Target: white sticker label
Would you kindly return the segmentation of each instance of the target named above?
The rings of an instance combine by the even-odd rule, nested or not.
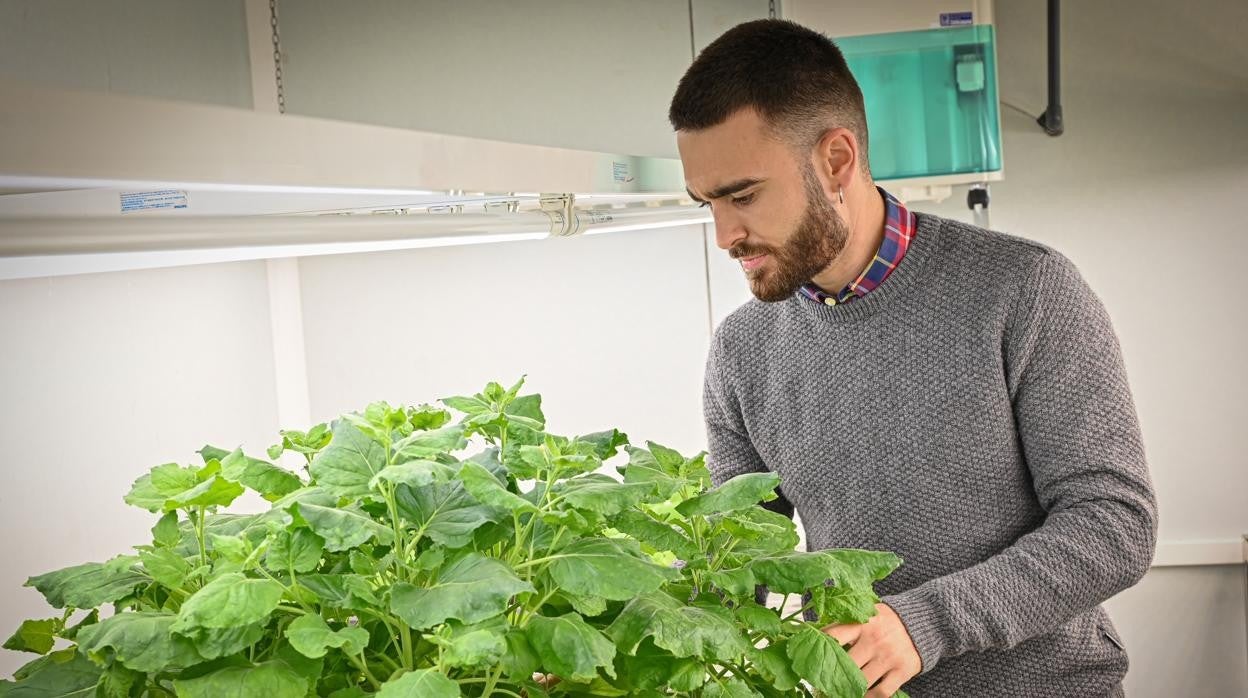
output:
[[[628,183],[633,181],[630,164],[627,162],[613,161],[612,166],[612,170],[613,180],[618,183]]]
[[[188,207],[188,198],[185,190],[160,190],[158,191],[132,192],[121,192],[120,197],[121,214],[142,210],[165,209],[183,209]]]

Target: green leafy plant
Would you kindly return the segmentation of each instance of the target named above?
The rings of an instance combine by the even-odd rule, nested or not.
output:
[[[150,542],[128,554],[29,578],[61,616],[25,621],[3,647],[41,655],[0,685],[3,696],[263,696],[267,698],[337,697],[574,696],[863,696],[865,680],[839,643],[819,631],[820,623],[867,621],[878,599],[871,586],[901,564],[892,554],[858,550],[797,552],[794,523],[757,505],[775,496],[776,475],[749,473],[712,488],[703,455],[688,457],[654,443],[635,448],[617,429],[570,438],[548,434],[538,395],[519,395],[523,380],[508,390],[493,382],[480,393],[441,401],[463,418],[437,406],[395,407],[380,402],[304,432],[286,431],[268,454],[274,460],[289,450],[305,457],[304,476],[236,450],[201,448],[202,465],[160,464],[135,482],[124,500],[159,515]],[[805,593],[818,623],[755,602],[760,584],[787,598]],[[263,514],[236,514],[223,511],[248,488],[271,503]],[[600,472],[618,455],[620,478]]]

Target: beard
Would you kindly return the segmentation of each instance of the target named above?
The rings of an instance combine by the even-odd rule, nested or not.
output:
[[[771,257],[760,267],[746,274],[753,295],[764,302],[775,302],[785,300],[827,267],[845,248],[849,233],[848,227],[824,195],[821,187],[812,169],[808,167],[803,174],[807,202],[802,218],[785,243],[778,247],[741,242],[729,249],[729,254],[734,260],[764,255]]]

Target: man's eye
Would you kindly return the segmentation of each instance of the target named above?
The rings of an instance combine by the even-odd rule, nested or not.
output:
[[[709,202],[703,201],[698,204],[699,209],[700,208],[706,208],[710,206]]]
[[[756,193],[751,193],[740,197],[732,198],[733,203],[739,205],[747,205],[753,201]]]

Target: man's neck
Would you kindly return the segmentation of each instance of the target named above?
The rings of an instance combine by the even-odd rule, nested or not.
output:
[[[878,252],[884,236],[885,208],[883,198],[872,183],[868,182],[859,191],[847,196],[846,203],[849,212],[847,222],[850,232],[845,248],[828,267],[813,278],[812,282],[829,294],[837,294],[858,277]]]

